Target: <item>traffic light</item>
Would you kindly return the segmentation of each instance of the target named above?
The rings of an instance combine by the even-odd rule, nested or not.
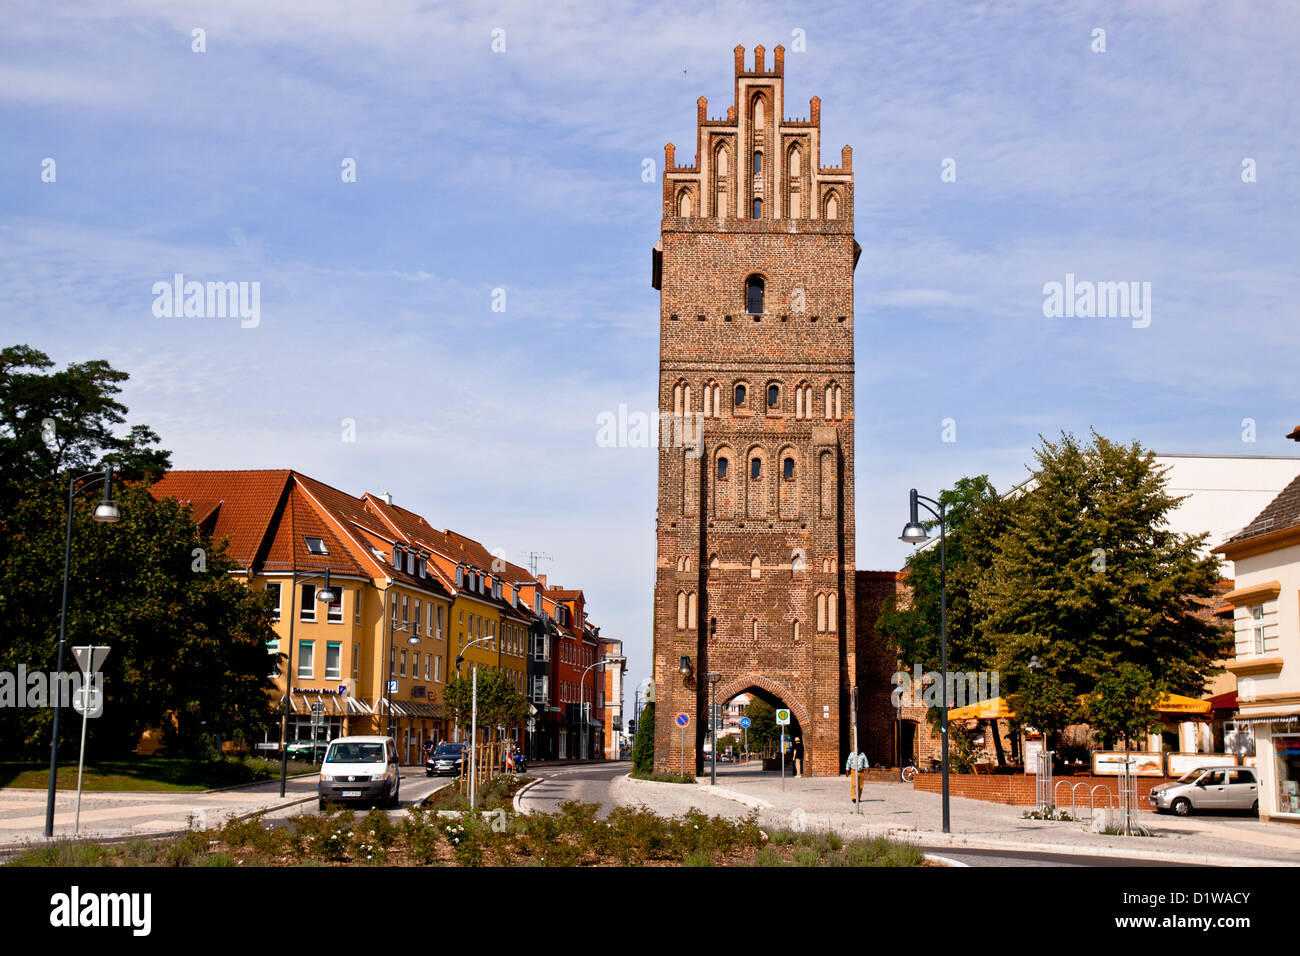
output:
[[[628,735],[634,737],[636,733],[636,720],[628,720]]]

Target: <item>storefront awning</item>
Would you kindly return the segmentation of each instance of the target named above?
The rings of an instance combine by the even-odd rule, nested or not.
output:
[[[313,703],[320,703],[324,717],[363,716],[371,715],[373,711],[366,701],[346,695],[320,694],[304,694],[294,692],[290,698],[290,714],[304,716],[313,714]],[[284,705],[284,698],[282,694],[277,703],[277,709],[282,709]]]
[[[1004,697],[999,697],[958,708],[949,709],[949,720],[990,719],[1008,719],[1014,717],[1014,712],[1009,708]],[[1164,694],[1159,701],[1156,709],[1162,714],[1188,714],[1209,715],[1213,702],[1172,694]],[[1080,699],[1084,699],[1088,695],[1080,695]]]
[[[390,714],[389,707],[391,703],[391,716],[424,719],[441,719],[443,715],[440,705],[434,702],[425,700],[391,700],[381,697],[375,704],[375,714]]]

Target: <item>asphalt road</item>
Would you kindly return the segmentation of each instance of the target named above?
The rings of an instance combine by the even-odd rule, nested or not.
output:
[[[626,775],[631,769],[630,761],[611,761],[592,765],[570,766],[530,770],[528,775],[542,778],[542,782],[531,787],[520,799],[521,805],[530,812],[550,812],[558,810],[559,804],[567,800],[601,804],[600,817],[604,817],[615,805],[610,792],[612,780]]]

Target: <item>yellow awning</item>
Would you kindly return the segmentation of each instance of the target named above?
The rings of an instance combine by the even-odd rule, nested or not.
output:
[[[948,715],[950,720],[989,719],[1008,719],[1014,716],[1003,697],[999,697],[992,699],[949,710]]]
[[[1162,713],[1209,714],[1211,710],[1211,702],[1174,694],[1165,694],[1160,699],[1157,706],[1158,711]]]

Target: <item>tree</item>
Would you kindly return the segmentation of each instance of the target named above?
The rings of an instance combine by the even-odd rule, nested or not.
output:
[[[941,491],[938,498],[946,510],[946,568],[948,672],[990,671],[996,656],[996,645],[986,630],[984,613],[976,606],[976,595],[998,552],[1001,538],[1011,520],[1013,505],[999,494],[986,475],[959,479],[952,489]],[[912,552],[906,563],[910,597],[904,601],[895,596],[885,602],[876,623],[877,630],[896,651],[903,670],[911,673],[918,663],[923,672],[941,670],[941,552],[938,546]],[[1006,763],[996,729],[993,735],[999,763]],[[942,712],[933,706],[927,715],[931,725],[937,725]],[[924,523],[932,535],[938,536],[937,519]]]
[[[84,362],[56,372],[49,357],[25,345],[0,350],[0,610],[7,627],[0,649],[0,669],[51,672],[56,666],[64,560],[68,480],[108,460],[117,471],[114,494],[123,519],[110,527],[91,521],[94,495],[81,495],[74,502],[66,632],[69,646],[94,642],[112,647],[103,670],[105,708],[90,737],[89,749],[104,754],[132,750],[146,725],[171,727],[174,746],[201,747],[203,734],[258,736],[271,719],[274,658],[266,643],[275,638],[267,596],[252,591],[230,573],[236,567],[220,547],[196,529],[190,511],[173,501],[155,501],[146,485],[170,464],[151,429],[137,423],[120,436],[114,429],[125,423],[127,409],[114,398],[127,376],[102,361]],[[51,709],[21,709],[0,724],[0,751],[36,757],[49,745]],[[62,744],[79,733],[77,720],[61,720]]]
[[[156,479],[170,466],[169,454],[156,446],[159,437],[144,425],[133,425],[123,437],[113,430],[126,421],[127,408],[114,399],[129,376],[101,360],[70,364],[65,370],[46,373],[54,364],[46,354],[23,344],[0,349],[0,522],[5,521],[18,501],[31,493],[31,487],[63,486],[65,494],[68,474],[88,472],[105,461],[112,462],[123,480]]]
[[[496,728],[503,726],[508,729],[520,725],[527,714],[528,701],[513,685],[504,671],[489,667],[479,666],[477,680],[477,722],[479,730],[494,734]],[[472,677],[455,674],[449,680],[443,694],[443,702],[456,726],[468,731],[472,723],[474,691]]]
[[[751,751],[766,753],[768,747],[774,747],[779,736],[779,729],[775,721],[775,708],[755,695],[746,706],[744,713],[751,721],[748,731],[748,745]]]
[[[645,773],[653,773],[654,753],[655,721],[655,705],[652,701],[643,707],[637,726],[632,753],[633,771]]]
[[[1102,678],[1125,662],[1158,677],[1164,690],[1200,695],[1218,660],[1229,651],[1231,637],[1221,625],[1197,617],[1198,601],[1211,597],[1218,579],[1217,561],[1201,554],[1207,535],[1179,535],[1168,529],[1168,516],[1181,499],[1170,495],[1153,455],[1136,444],[1118,445],[1093,432],[1092,444],[1084,448],[1069,434],[1037,451],[1036,487],[1016,499],[1012,519],[975,596],[1009,701],[1021,724],[1030,723],[1047,733],[1056,733],[1079,716],[1078,697],[1091,692]]]
[[[1161,722],[1157,709],[1161,694],[1158,682],[1148,670],[1136,664],[1122,662],[1099,678],[1087,700],[1088,721],[1103,740],[1122,740],[1127,750],[1131,741],[1160,730]]]
[[[105,710],[95,722],[90,746],[100,754],[132,750],[146,726],[170,728],[172,744],[185,751],[201,746],[203,733],[253,738],[272,722],[271,677],[277,658],[266,649],[275,636],[267,595],[250,589],[234,574],[235,562],[195,526],[190,510],[171,499],[156,502],[145,485],[137,484],[114,490],[122,520],[107,527],[91,520],[92,498],[75,503],[66,634],[69,646],[92,643],[112,648],[103,669]],[[6,523],[6,558],[0,565],[0,614],[7,623],[8,639],[0,650],[0,669],[55,670],[64,561],[65,501],[36,490],[17,502]],[[36,756],[49,745],[50,709],[27,709],[0,723],[0,751]],[[62,720],[63,742],[77,739],[79,721]],[[65,667],[72,668],[71,654],[65,654]]]

